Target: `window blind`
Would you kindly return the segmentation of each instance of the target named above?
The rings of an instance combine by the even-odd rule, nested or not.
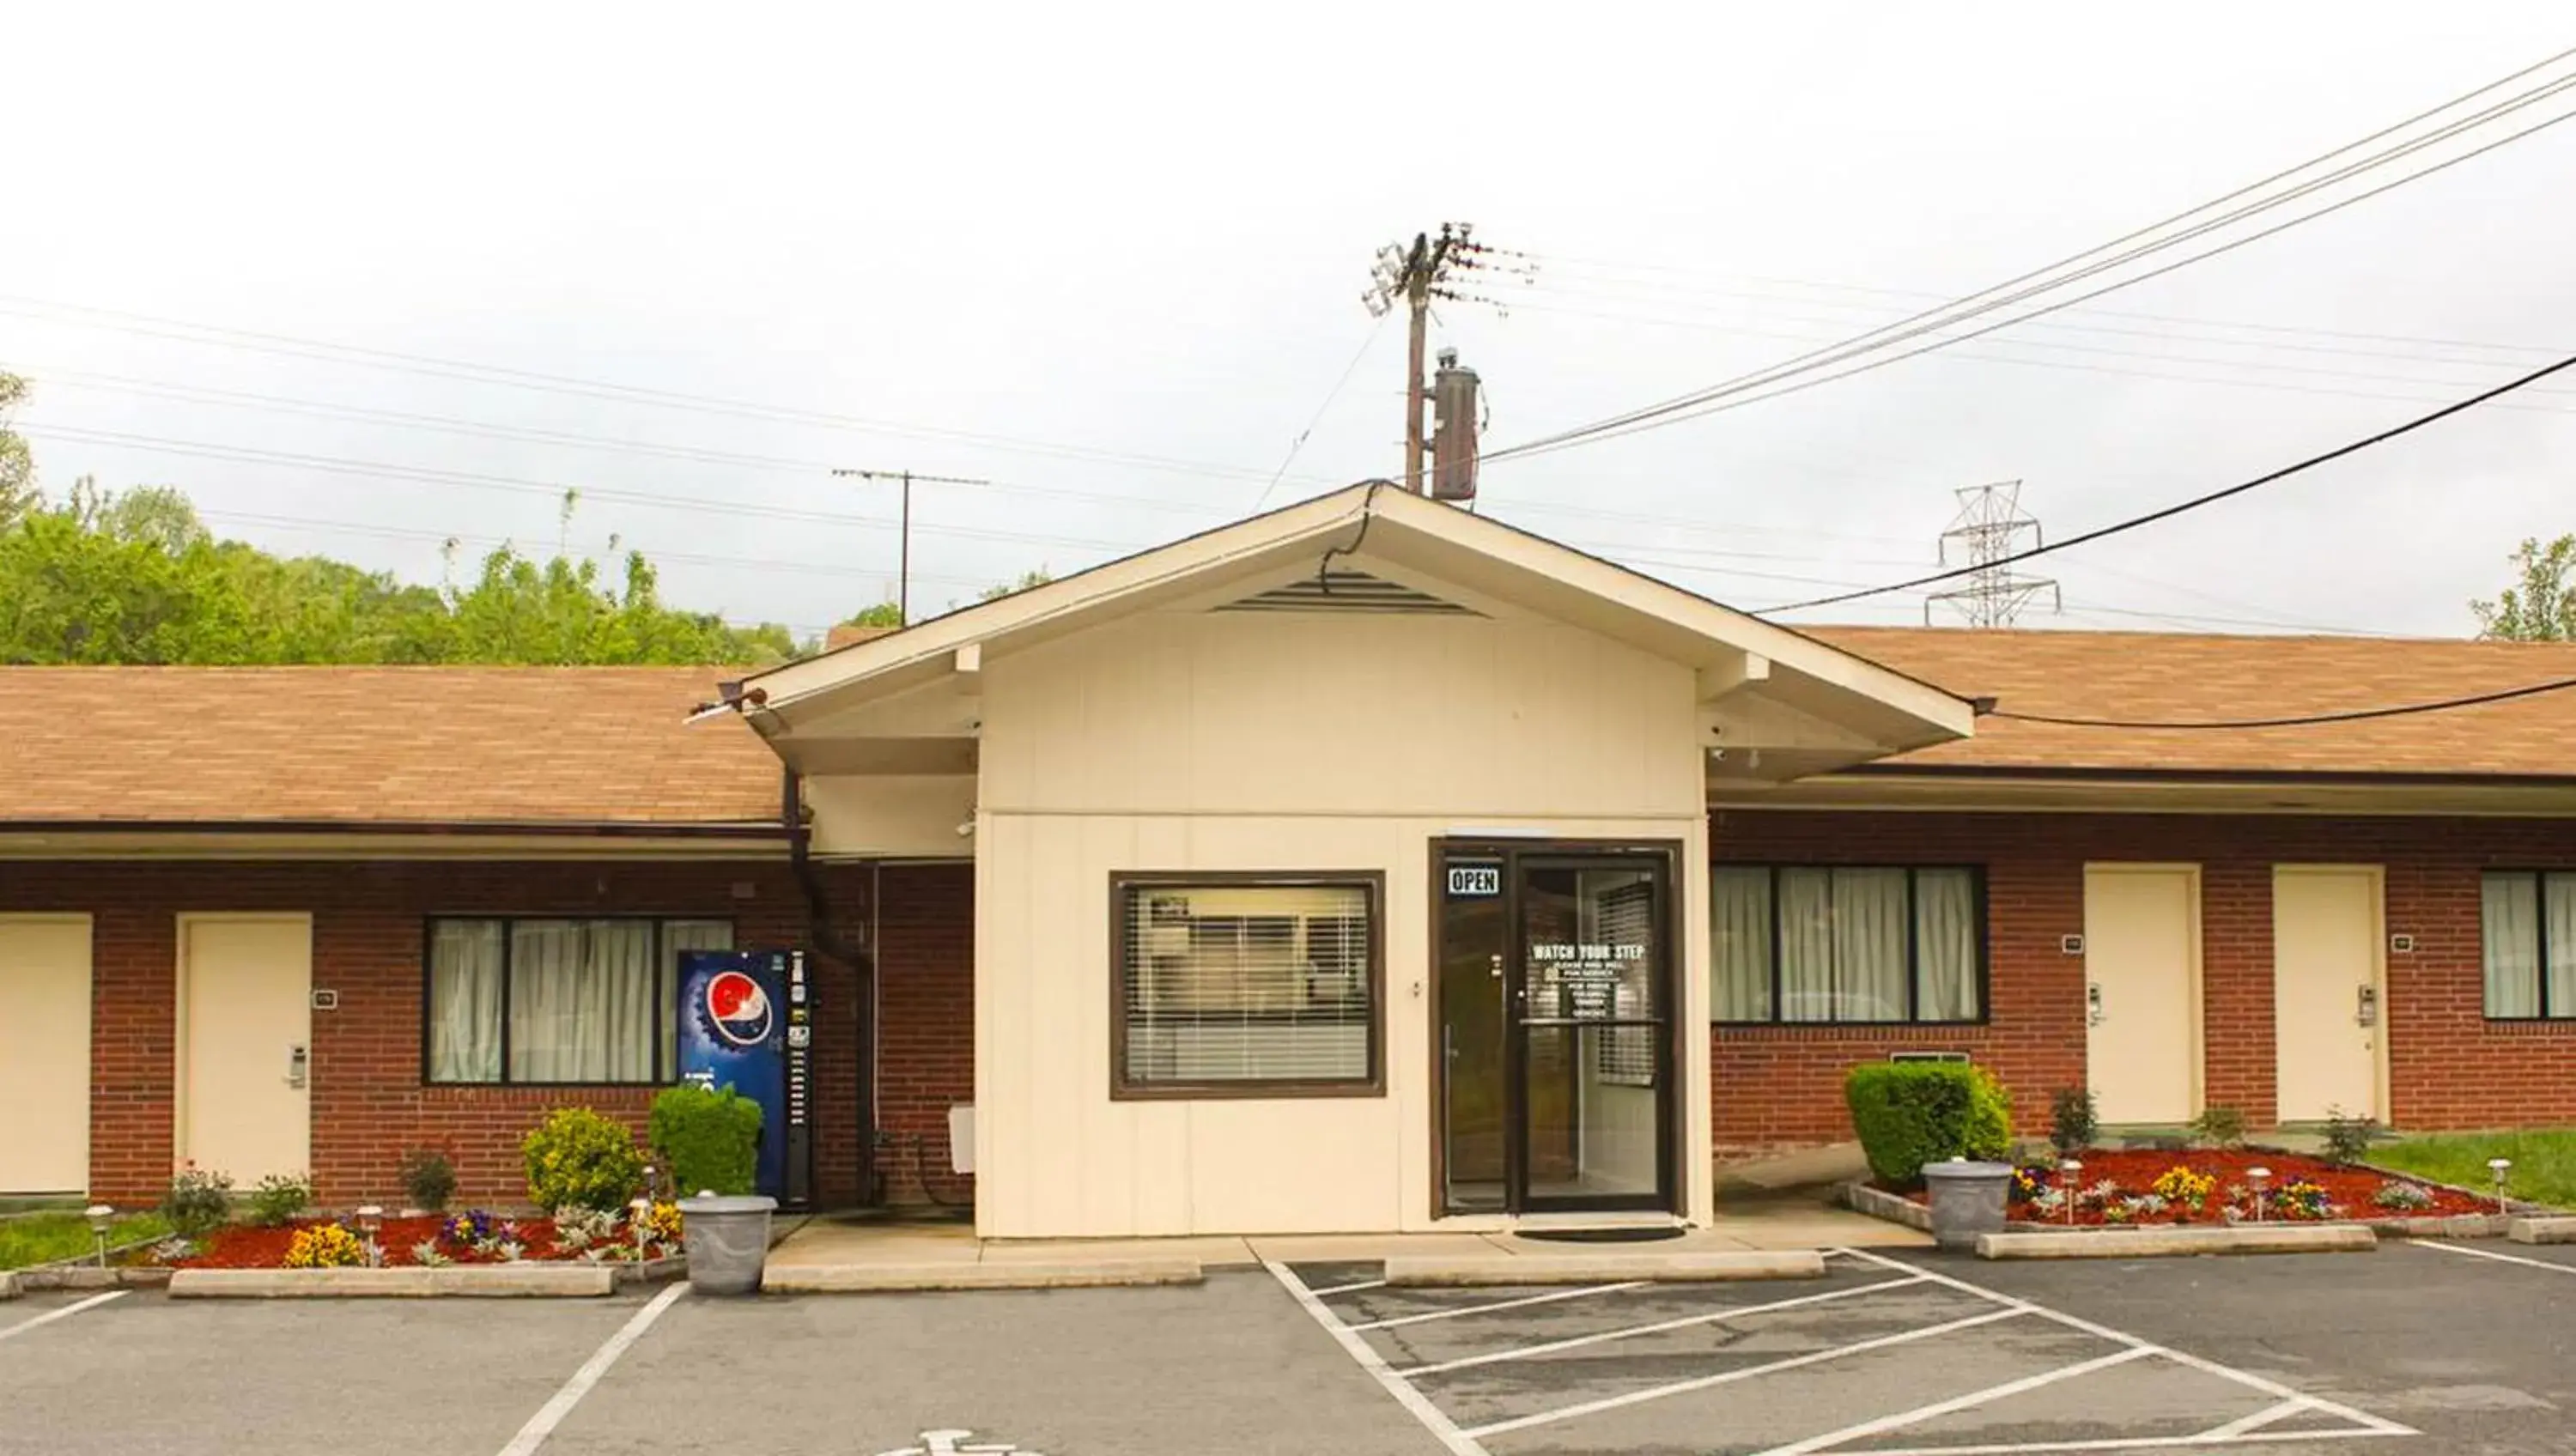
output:
[[[1216,1083],[1358,1083],[1374,1079],[1371,897],[1368,887],[1356,884],[1206,885],[1129,883],[1118,892],[1124,1080],[1132,1085]]]

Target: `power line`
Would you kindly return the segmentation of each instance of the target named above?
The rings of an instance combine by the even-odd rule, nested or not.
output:
[[[2237,484],[2052,543],[2042,544],[1983,565],[1989,567],[2013,564],[2136,529],[2264,486],[2410,433],[2575,366],[2575,354],[2516,379],[2388,429]],[[1973,566],[1946,571],[1884,586],[1868,588],[1767,609],[1774,613],[1828,606],[1888,592],[1914,590],[1967,575],[1981,567]]]
[[[14,427],[23,435],[127,446],[156,452],[508,492],[540,494],[559,499],[568,483],[383,463],[53,425]],[[742,501],[580,486],[584,498],[666,509],[892,529],[900,528],[896,520]],[[916,528],[927,534],[1116,551],[1132,551],[1130,543],[943,525]]]
[[[2220,731],[2329,725],[2455,710],[2547,694],[2576,688],[2576,677],[2568,677],[2502,690],[2433,701],[2311,715],[2223,720],[2134,720],[2072,717],[1993,710],[1983,716],[2021,722],[2066,727],[2170,731]]]
[[[2407,142],[2153,242],[2127,245],[2339,157],[2576,54],[2573,48],[2334,150],[2119,238],[1930,310],[1708,388],[1489,454],[1488,460],[1511,458],[1661,426],[1752,401],[1740,397],[1755,389],[1785,385],[1755,398],[1765,399],[1858,374],[2053,313],[2228,252],[2430,175],[2575,116],[2571,111],[2298,216],[2182,259],[1994,323],[1820,377],[1797,377],[1958,324],[2160,251],[2384,165],[2576,86],[2576,74],[2543,84]],[[2116,248],[2114,257],[2084,263]],[[2049,277],[2081,263],[2072,274]]]
[[[991,449],[1202,475],[1261,478],[1257,469],[938,427],[909,425],[818,410],[709,396],[192,322],[187,320],[0,294],[0,314],[217,347],[452,379],[469,382],[729,416],[969,444]]]
[[[1325,416],[1348,384],[1382,332],[1389,312],[1379,312],[1362,342],[1307,424],[1294,438],[1276,470],[1253,503],[1252,512],[1258,513]]]
[[[2138,329],[2059,321],[2035,326],[2048,331],[2148,338],[2178,338],[2238,347],[2474,365],[2504,362],[2499,360],[2448,358],[2425,355],[2424,348],[2474,350],[2497,354],[2547,355],[2556,352],[2549,346],[2317,328],[2306,326],[2192,317],[2131,310],[2074,308],[2062,311],[2070,317],[2126,320],[2169,325],[2161,329]],[[1567,291],[1581,298],[1652,304],[1661,294],[1678,298],[1728,298],[1766,305],[1789,303],[1874,312],[1901,311],[1901,306],[1743,290],[1682,288],[1614,277],[1585,277],[1578,273],[1571,281],[1579,285],[1613,285],[1609,291],[1579,286]],[[1945,300],[1953,296],[1919,289],[1899,289],[1843,282],[1752,277],[1744,281],[1890,298]],[[2350,342],[2346,344],[2313,344],[2240,339],[2213,332],[2225,330]],[[1545,254],[1523,254],[1543,265],[1523,280],[1532,289],[1556,287],[1559,276],[1544,266],[1557,260]],[[2416,346],[2406,352],[2348,347],[2351,342]],[[1806,322],[1842,324],[1842,320],[1793,313],[1784,317]],[[1609,264],[1600,266],[1654,269],[1662,264]],[[1713,306],[1682,303],[1673,306],[1713,312]],[[1535,307],[1520,301],[1514,307]]]

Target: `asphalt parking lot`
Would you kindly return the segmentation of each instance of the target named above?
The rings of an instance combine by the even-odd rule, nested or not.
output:
[[[1354,1263],[1214,1272],[1203,1287],[709,1301],[675,1291],[566,1302],[368,1301],[263,1304],[41,1294],[0,1306],[0,1452],[56,1456],[356,1453],[485,1456],[1016,1451],[1031,1456],[1220,1456],[1235,1452],[1394,1456],[1667,1453],[1911,1456],[2251,1448],[2267,1451],[2525,1456],[2576,1451],[2576,1251],[2482,1243],[2300,1258],[1993,1264],[1921,1254],[1837,1253],[1824,1280],[1681,1286],[1396,1290]]]

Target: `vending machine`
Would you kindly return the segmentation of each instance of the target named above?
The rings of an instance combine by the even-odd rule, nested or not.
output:
[[[712,1087],[729,1086],[762,1107],[762,1126],[756,1177],[758,1191],[778,1199],[784,1209],[810,1208],[814,1191],[811,1065],[814,1001],[803,950],[685,952],[679,960],[678,1067],[680,1079]]]

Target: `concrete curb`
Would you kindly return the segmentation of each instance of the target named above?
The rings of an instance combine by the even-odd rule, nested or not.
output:
[[[589,1264],[508,1264],[475,1266],[280,1270],[182,1269],[172,1275],[168,1291],[172,1298],[499,1297],[597,1297],[612,1294],[616,1280],[610,1267]]]
[[[763,1271],[763,1294],[821,1294],[1164,1286],[1202,1283],[1205,1271],[1198,1260],[1168,1257],[1051,1262],[963,1263],[852,1265],[770,1266]]]
[[[2053,1232],[2014,1232],[1980,1235],[1975,1251],[1978,1258],[1992,1260],[2017,1259],[2145,1258],[2205,1255],[2368,1251],[2377,1248],[2377,1236],[2368,1228],[2358,1224],[2319,1223],[2199,1228],[2142,1228]]]
[[[56,1265],[23,1270],[17,1275],[24,1290],[102,1290],[122,1288],[160,1288],[167,1284],[174,1271],[164,1266],[112,1266],[104,1269],[91,1265]]]
[[[0,1273],[0,1303],[22,1297],[19,1282],[15,1273]]]
[[[2513,1219],[2506,1235],[2512,1242],[2531,1245],[2576,1243],[2576,1217],[2546,1216]]]
[[[1512,1286],[1606,1283],[1630,1281],[1692,1282],[1823,1277],[1824,1263],[1820,1252],[1809,1250],[1648,1254],[1393,1256],[1384,1260],[1384,1277],[1390,1287],[1503,1285]]]
[[[1899,1195],[1879,1190],[1859,1180],[1842,1185],[1844,1203],[1854,1211],[1925,1232],[1930,1232],[1931,1222],[1929,1209]]]

